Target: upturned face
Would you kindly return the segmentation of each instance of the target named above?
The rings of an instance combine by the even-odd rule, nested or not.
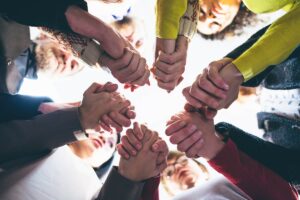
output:
[[[218,33],[225,29],[228,25],[230,25],[237,14],[240,6],[241,0],[200,0],[200,15],[197,28],[199,32],[206,35],[210,35]]]

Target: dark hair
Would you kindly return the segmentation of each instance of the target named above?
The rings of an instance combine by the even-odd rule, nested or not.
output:
[[[259,20],[256,14],[252,12],[242,3],[241,4],[239,10],[235,17],[230,25],[229,25],[224,29],[220,32],[216,33],[217,34],[206,35],[198,31],[197,32],[199,35],[206,39],[215,40],[222,40],[228,36],[238,36],[244,33],[244,27],[248,26],[249,25],[253,26],[258,23]]]

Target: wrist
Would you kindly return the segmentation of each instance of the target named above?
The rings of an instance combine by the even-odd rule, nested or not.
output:
[[[221,71],[221,75],[224,77],[225,81],[231,82],[235,82],[235,84],[241,85],[243,83],[244,79],[242,74],[235,65],[231,62],[225,66]]]
[[[212,153],[205,158],[208,160],[208,161],[216,157],[219,153],[224,148],[226,143],[223,140],[223,136],[221,136],[221,137],[216,134],[219,134],[215,132],[215,134],[214,141],[212,145],[214,149],[214,151],[212,151]]]
[[[119,174],[127,179],[132,181],[137,182],[141,181],[140,179],[134,176],[134,174],[129,172],[127,167],[127,169],[124,167],[123,169],[122,165],[119,165],[118,170]]]

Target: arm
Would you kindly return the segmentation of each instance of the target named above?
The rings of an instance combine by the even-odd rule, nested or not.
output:
[[[5,162],[27,156],[41,153],[41,152],[55,148],[76,140],[75,136],[73,135],[74,131],[81,130],[80,120],[79,120],[77,107],[73,109],[70,109],[58,111],[48,114],[43,115],[39,115],[35,117],[28,120],[19,120],[1,123],[0,126],[0,162],[1,164]]]
[[[185,152],[188,157],[198,157],[200,156],[208,160],[211,165],[218,171],[225,175],[230,180],[248,194],[254,199],[296,199],[296,193],[290,186],[288,182],[284,180],[273,172],[265,167],[257,161],[251,159],[242,153],[236,148],[234,148],[234,144],[230,139],[226,144],[225,137],[223,138],[218,129],[216,131],[212,121],[207,119],[197,112],[190,113],[186,112],[182,112],[177,115],[173,116],[169,122],[169,126],[166,130],[166,134],[170,136],[171,143],[176,144],[179,150]],[[279,189],[274,192],[274,187]],[[190,126],[194,126],[193,130]]]
[[[259,163],[238,150],[238,149],[230,139],[225,146],[217,155],[217,156],[210,160],[209,163],[215,170],[222,174],[245,192],[254,199],[271,199],[275,200],[288,199],[298,199],[297,191],[287,182],[270,170],[265,167]]]
[[[13,95],[1,93],[0,96],[0,123],[7,121],[14,120],[19,120],[31,118],[37,115],[41,114],[38,109],[40,105],[41,104],[45,102],[51,102],[51,99],[50,99],[46,97],[34,97],[22,95]]]
[[[285,179],[290,182],[299,181],[300,177],[298,170],[300,165],[299,151],[287,149],[283,147],[274,144],[263,140],[253,135],[247,133],[227,123],[220,123],[216,125],[216,130],[220,132],[227,132],[230,138],[242,152],[246,153],[247,155],[261,163],[275,172],[281,176]]]
[[[233,63],[239,70],[243,75],[245,80],[248,80],[265,69],[269,66],[278,64],[287,58],[300,43],[300,38],[298,33],[300,25],[300,4],[298,3],[295,7],[286,14],[277,20],[272,24],[261,38],[245,52],[233,61]]]

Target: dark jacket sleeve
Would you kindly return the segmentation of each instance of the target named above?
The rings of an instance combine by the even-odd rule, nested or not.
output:
[[[292,183],[300,183],[300,175],[299,171],[300,167],[300,151],[288,149],[263,140],[253,135],[247,133],[239,129],[234,126],[227,123],[220,123],[216,125],[216,130],[220,132],[226,132],[229,134],[229,138],[235,143],[240,150],[255,160],[261,163],[267,167],[275,172],[286,180]]]
[[[297,200],[297,192],[288,182],[278,175],[258,162],[252,159],[248,156],[242,152],[240,152],[236,145],[229,139],[223,149],[218,154],[216,157],[209,161],[209,164],[217,171],[222,174],[234,184],[236,185],[246,193],[253,199],[265,199],[280,200],[284,199]]]
[[[23,95],[17,95],[5,94],[1,93],[0,96],[0,123],[13,120],[17,120],[28,119],[40,114],[41,114],[38,110],[39,107],[41,103],[47,102],[51,102],[52,101],[50,98],[46,97],[35,97]]]
[[[134,182],[122,176],[118,173],[118,171],[117,167],[113,167],[104,184],[102,187],[97,199],[98,200],[127,200],[140,200],[140,199],[144,185],[144,182]]]
[[[76,139],[73,133],[76,131],[81,130],[80,122],[78,117],[77,108],[73,108],[69,109],[59,110],[52,113],[39,115],[33,118],[30,118],[26,120],[18,120],[0,123],[0,164],[11,161],[17,159],[23,158],[26,156],[30,156],[45,152],[46,151],[58,147],[76,140]]]
[[[1,14],[21,24],[33,26],[43,26],[51,28],[60,30],[65,32],[70,30],[65,16],[65,12],[70,5],[76,5],[86,10],[87,10],[87,3],[83,0],[53,0],[49,1],[37,0],[3,0],[0,4],[0,14]]]

